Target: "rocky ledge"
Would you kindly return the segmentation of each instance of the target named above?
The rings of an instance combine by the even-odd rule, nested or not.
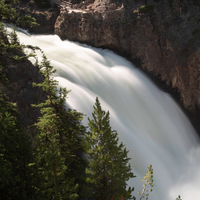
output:
[[[200,42],[200,3],[194,3],[197,1],[177,0],[159,0],[155,1],[151,0],[146,1],[112,0],[89,0],[76,2],[72,0],[69,2],[63,1],[60,7],[60,13],[55,24],[55,33],[62,38],[89,44],[93,46],[111,49],[129,57],[133,61],[140,58],[142,68],[153,73],[154,75],[158,76],[168,84],[180,92],[182,103],[186,109],[195,110],[200,108]]]

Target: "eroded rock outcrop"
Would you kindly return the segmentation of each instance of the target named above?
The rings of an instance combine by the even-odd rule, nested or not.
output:
[[[169,85],[176,89],[180,92],[183,104],[186,108],[191,109],[200,108],[200,43],[200,7],[195,1],[177,0],[149,1],[107,0],[85,0],[87,1],[62,3],[61,7],[60,14],[55,23],[55,33],[59,35],[62,39],[68,39],[73,41],[77,41],[89,44],[96,47],[101,47],[115,50],[132,59],[140,58],[142,62],[142,67],[146,70],[151,71],[154,75],[159,76]]]
[[[24,25],[20,24],[21,27],[27,30],[32,33],[37,34],[53,34],[54,32],[54,25],[58,16],[59,16],[59,8],[53,7],[54,8],[49,7],[45,8],[39,8],[33,1],[25,2],[22,0],[20,0],[20,4],[16,4],[16,9],[20,16],[26,16],[24,15],[30,16],[35,18],[37,23],[38,23],[38,26],[34,27],[32,27],[28,25]]]

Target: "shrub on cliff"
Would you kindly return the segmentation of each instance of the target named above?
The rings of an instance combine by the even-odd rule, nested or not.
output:
[[[154,14],[154,7],[156,6],[152,5],[144,5],[139,8],[139,13],[144,13],[148,15],[150,15]]]
[[[17,13],[15,8],[13,8],[13,4],[15,4],[19,3],[18,0],[1,0],[0,3],[0,23],[4,22],[9,23],[13,23],[17,25],[21,24],[25,25],[24,24],[31,26],[36,26],[37,24],[35,19],[30,16],[26,15],[22,17],[19,17],[19,14]]]

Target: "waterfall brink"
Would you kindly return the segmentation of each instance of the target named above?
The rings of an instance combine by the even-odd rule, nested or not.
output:
[[[104,110],[110,110],[111,124],[113,129],[118,131],[120,140],[124,142],[130,151],[128,156],[132,158],[130,162],[134,173],[137,177],[129,182],[130,185],[135,187],[135,194],[138,200],[137,191],[142,189],[142,178],[146,173],[148,165],[152,164],[154,171],[154,187],[149,199],[160,200],[175,200],[179,193],[183,200],[200,200],[200,150],[198,137],[190,123],[181,110],[169,95],[161,91],[140,71],[133,66],[130,62],[108,50],[99,49],[67,41],[61,41],[59,37],[55,35],[47,36],[29,36],[21,32],[17,32],[22,43],[35,45],[41,47],[44,51],[46,55],[51,61],[51,63],[57,70],[55,77],[59,82],[60,86],[72,90],[67,99],[67,104],[72,108],[76,109],[90,117],[92,112],[96,96],[98,96]],[[87,124],[87,119],[84,119],[83,123]]]

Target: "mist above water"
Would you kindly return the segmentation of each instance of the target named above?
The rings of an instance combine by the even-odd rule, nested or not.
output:
[[[30,36],[19,31],[18,33],[21,43],[35,45],[42,48],[51,63],[57,70],[55,77],[59,82],[59,86],[64,87],[71,91],[68,96],[67,101],[68,106],[87,115],[83,122],[87,126],[87,117],[91,117],[96,96],[98,96],[103,109],[110,112],[112,130],[113,129],[118,131],[120,140],[125,144],[127,149],[130,150],[129,155],[132,158],[130,162],[134,173],[137,177],[129,181],[129,185],[134,186],[135,190],[134,195],[139,199],[137,195],[138,190],[142,190],[142,178],[146,173],[148,165],[152,164],[154,172],[154,187],[149,200],[175,200],[179,194],[183,200],[200,200],[200,149],[199,140],[195,131],[190,123],[177,104],[173,100],[170,95],[161,91],[139,70],[134,67],[130,62],[108,50],[99,49],[68,41],[61,41],[59,37],[55,35],[43,36]]]

